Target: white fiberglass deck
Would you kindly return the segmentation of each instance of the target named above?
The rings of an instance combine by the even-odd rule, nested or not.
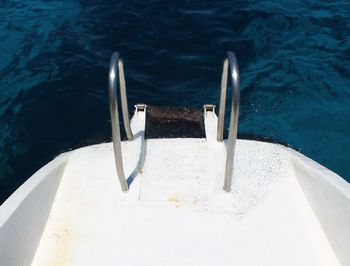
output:
[[[339,265],[338,260],[318,220],[298,182],[292,165],[288,158],[289,149],[279,145],[252,141],[239,140],[237,144],[233,185],[230,193],[223,192],[225,145],[217,142],[211,134],[215,134],[216,117],[212,116],[206,123],[207,139],[161,139],[143,140],[144,113],[138,113],[132,120],[133,132],[137,132],[135,141],[123,142],[124,167],[126,175],[135,177],[128,193],[122,193],[116,176],[112,144],[108,143],[84,148],[65,154],[68,160],[42,237],[32,265]]]
[[[160,140],[148,141],[147,158],[158,157],[160,151],[163,156],[159,161],[148,162],[146,158],[142,175],[133,182],[129,193],[125,194],[121,192],[114,171],[112,146],[108,144],[81,149],[71,154],[37,253],[34,265],[132,265],[233,265],[256,265],[260,263],[267,265],[337,265],[337,260],[320,226],[296,180],[286,169],[279,173],[284,167],[288,168],[288,163],[282,159],[277,147],[274,153],[275,160],[271,165],[267,159],[260,163],[254,159],[265,157],[260,148],[269,145],[252,142],[242,146],[245,141],[239,141],[238,148],[242,154],[254,154],[250,158],[238,157],[238,161],[249,159],[245,166],[250,169],[244,175],[241,167],[237,169],[234,190],[229,194],[222,192],[222,172],[214,172],[218,165],[223,166],[218,157],[200,140],[184,140],[172,140],[172,144],[165,147]],[[170,154],[184,154],[183,160],[177,161],[181,167],[174,167]],[[201,163],[199,154],[206,156],[214,157],[211,164]],[[166,165],[168,171],[159,169],[161,165]],[[193,160],[188,161],[188,156],[193,156]]]

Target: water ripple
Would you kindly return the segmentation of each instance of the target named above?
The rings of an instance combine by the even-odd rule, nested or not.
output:
[[[239,131],[277,139],[292,146],[350,180],[350,169],[347,152],[350,148],[350,77],[350,3],[346,0],[338,0],[329,2],[312,0],[302,1],[253,0],[245,1],[143,1],[139,0],[125,1],[57,0],[52,1],[34,0],[29,2],[15,0],[3,2],[0,8],[0,42],[1,46],[0,79],[0,202],[42,165],[61,152],[85,144],[110,140],[108,104],[106,92],[109,58],[113,51],[119,50],[124,58],[130,109],[135,103],[144,102],[157,105],[188,105],[200,107],[204,103],[218,104],[222,60],[227,50],[235,50],[240,64],[242,91],[242,102]]]

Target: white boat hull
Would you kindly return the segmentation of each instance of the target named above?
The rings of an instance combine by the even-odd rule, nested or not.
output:
[[[140,112],[133,117],[131,125],[136,139],[122,143],[124,170],[131,184],[129,192],[123,193],[119,186],[114,164],[112,143],[108,143],[86,147],[61,155],[42,168],[14,193],[0,208],[0,265],[234,265],[350,265],[350,256],[348,250],[350,243],[350,185],[339,176],[292,149],[276,144],[245,140],[238,140],[237,144],[232,192],[228,193],[222,191],[225,155],[225,143],[217,143],[214,136],[217,116],[206,117],[206,139],[143,139],[145,113]]]

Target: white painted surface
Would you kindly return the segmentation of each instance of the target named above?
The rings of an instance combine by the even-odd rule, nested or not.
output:
[[[33,259],[43,232],[45,228],[55,194],[63,172],[66,162],[66,155],[63,154],[48,164],[36,173],[15,192],[0,208],[0,265],[4,265],[8,266],[15,265],[30,265]]]
[[[338,265],[337,259],[316,217],[312,211],[297,181],[291,173],[290,165],[276,149],[277,164],[264,161],[260,164],[254,164],[255,159],[266,156],[260,152],[276,145],[240,140],[237,148],[242,156],[237,156],[238,163],[248,159],[247,164],[237,167],[237,175],[235,179],[235,191],[228,193],[221,192],[222,174],[212,170],[214,164],[202,164],[198,156],[203,153],[208,157],[214,155],[212,150],[206,150],[205,141],[182,139],[164,146],[161,140],[147,140],[147,152],[142,174],[138,176],[132,184],[130,192],[125,194],[121,192],[114,171],[112,145],[106,144],[84,148],[70,154],[69,161],[45,232],[38,251],[34,265],[112,265],[117,263],[123,265],[230,265],[234,262],[239,265]],[[181,167],[172,166],[171,155],[187,153],[183,161],[177,161]],[[158,165],[147,161],[157,154],[163,156]],[[272,177],[276,165],[285,170],[280,175]],[[169,169],[168,173],[158,170],[165,165]],[[126,165],[127,172],[131,173],[133,167]],[[195,158],[190,162],[186,159],[190,157]],[[190,172],[188,166],[195,170]]]
[[[349,261],[349,255],[343,252],[343,246],[347,245],[350,221],[349,216],[340,214],[349,207],[349,183],[336,181],[334,174],[325,173],[326,177],[315,172],[306,177],[309,161],[300,162],[296,159],[297,153],[279,145],[253,141],[239,140],[237,144],[232,193],[222,192],[225,149],[225,144],[215,142],[217,117],[205,116],[207,139],[159,139],[143,140],[145,117],[142,111],[132,118],[131,127],[136,136],[135,140],[122,143],[125,174],[134,178],[128,193],[122,193],[116,176],[111,143],[91,146],[76,150],[66,154],[68,161],[51,212],[32,265],[205,265],[336,265]],[[314,184],[309,180],[325,179],[317,184],[317,190],[327,190],[327,208],[339,209],[330,214],[322,208],[325,201],[313,196]],[[337,230],[337,220],[341,225]],[[329,221],[330,215],[336,216]],[[329,185],[333,188],[322,188]]]
[[[209,144],[210,146],[210,143],[218,143],[216,142],[217,136],[217,128],[218,118],[215,113],[215,106],[212,111],[209,111],[205,110],[204,113],[204,120],[206,136],[206,140]]]
[[[290,149],[289,152],[290,159],[293,164],[297,178],[321,224],[327,236],[335,251],[340,262],[344,265],[350,265],[350,185],[339,176],[308,158]]]

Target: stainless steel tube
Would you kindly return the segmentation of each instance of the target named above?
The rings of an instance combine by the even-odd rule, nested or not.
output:
[[[228,58],[225,58],[223,65],[223,67],[221,83],[220,104],[219,102],[219,116],[217,128],[217,141],[223,141],[224,120],[225,115],[226,103],[227,88],[228,68]]]
[[[109,86],[108,90],[109,96],[109,100],[111,119],[112,132],[114,153],[115,164],[118,177],[121,187],[124,192],[128,191],[128,185],[124,173],[122,157],[121,142],[119,123],[119,119],[117,97],[117,91],[119,71],[118,70],[119,53],[116,52],[112,55],[110,63],[109,80]]]
[[[240,101],[240,87],[239,70],[237,60],[235,55],[232,51],[227,53],[228,64],[230,68],[229,74],[231,79],[232,91],[231,112],[230,119],[229,134],[227,142],[226,153],[226,160],[225,171],[224,184],[223,189],[228,192],[231,190],[231,187],[233,175],[234,162],[235,148],[237,136],[238,126],[238,121]],[[225,93],[221,92],[220,107],[219,119],[218,124],[218,134],[219,132],[219,125],[223,126],[222,127],[220,133],[223,134],[224,114],[225,110],[221,108],[222,101],[226,101],[227,79],[227,73],[225,75],[225,68],[227,72],[227,59],[224,61],[223,80],[226,75],[226,82],[222,81],[221,86],[221,90],[225,89]],[[219,141],[219,134],[218,139]]]
[[[132,140],[133,139],[133,135],[130,127],[130,123],[129,116],[127,99],[126,90],[125,78],[124,73],[123,60],[119,57],[118,66],[119,70],[118,75],[119,73],[120,91],[121,103],[122,109],[122,113],[124,126],[128,140]]]

